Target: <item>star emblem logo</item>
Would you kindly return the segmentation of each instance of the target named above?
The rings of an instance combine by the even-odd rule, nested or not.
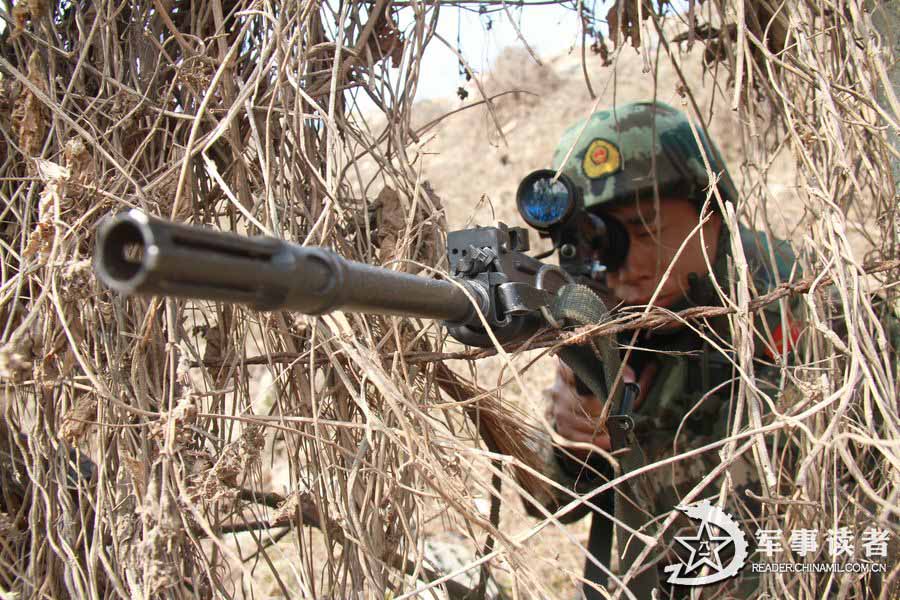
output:
[[[606,148],[601,146],[596,148],[592,153],[591,158],[595,165],[600,165],[605,163],[608,157],[608,152]]]
[[[667,582],[674,585],[699,586],[714,583],[736,576],[745,563],[748,556],[748,545],[745,535],[736,521],[726,512],[706,501],[695,504],[675,507],[689,518],[699,522],[696,534],[692,536],[675,536],[675,540],[691,553],[686,561],[679,556],[679,563],[666,566],[663,570],[669,574]],[[733,549],[728,564],[723,564],[722,554],[725,549]]]
[[[734,541],[727,536],[714,535],[707,520],[703,520],[695,536],[676,537],[677,541],[692,553],[685,567],[684,574],[692,573],[700,569],[704,566],[708,566],[716,572],[721,572],[723,568],[720,552]]]

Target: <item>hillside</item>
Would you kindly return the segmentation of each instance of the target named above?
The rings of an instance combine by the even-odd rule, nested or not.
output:
[[[425,148],[430,152],[424,163],[424,174],[445,202],[450,228],[463,227],[469,222],[484,224],[495,218],[520,225],[514,204],[515,189],[521,178],[532,170],[549,166],[550,158],[564,130],[573,123],[589,115],[594,105],[586,86],[579,53],[575,52],[546,60],[543,65],[536,65],[524,49],[510,48],[502,54],[491,72],[486,75],[484,87],[488,95],[516,91],[493,100],[502,138],[484,105],[459,112],[443,120],[426,135],[435,135]],[[627,47],[612,66],[604,67],[599,55],[587,55],[587,68],[594,88],[601,97],[597,108],[602,109],[632,101],[652,99],[654,94],[652,73],[643,73],[643,58]],[[721,96],[712,102],[715,81],[710,73],[704,74],[699,49],[683,55],[684,75],[700,106],[706,111],[712,103],[714,110],[709,129],[735,176],[739,179],[742,153],[739,124]],[[688,112],[687,99],[678,94],[680,82],[671,65],[660,62],[655,98]],[[415,113],[416,119],[421,125],[464,104],[457,99],[420,102],[421,113]],[[775,197],[791,182],[790,172],[776,167],[771,173],[770,193]],[[480,98],[476,86],[470,82],[468,104]]]

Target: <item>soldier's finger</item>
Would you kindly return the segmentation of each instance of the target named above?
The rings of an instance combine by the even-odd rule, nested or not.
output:
[[[595,423],[591,423],[581,419],[563,418],[557,421],[556,426],[557,432],[565,438],[574,442],[589,443],[605,450],[611,450],[611,441],[608,433],[599,433]]]
[[[600,407],[589,401],[593,398],[580,397],[575,395],[572,390],[566,389],[552,394],[552,405],[557,417],[565,416],[566,417],[585,418],[590,419],[599,413]]]
[[[592,443],[596,446],[602,449],[607,451],[611,450],[611,440],[609,435],[605,433],[599,434],[593,437]]]
[[[603,404],[595,395],[578,395],[573,392],[569,393],[572,411],[580,417],[593,420],[599,417],[602,413],[603,408]]]
[[[594,437],[593,435],[576,430],[567,429],[561,426],[557,422],[557,431],[564,439],[574,442],[587,443],[591,443]]]
[[[581,435],[586,436],[589,441],[600,429],[596,420],[571,414],[559,414],[556,419],[557,427],[560,431],[564,430],[572,432],[576,432]]]

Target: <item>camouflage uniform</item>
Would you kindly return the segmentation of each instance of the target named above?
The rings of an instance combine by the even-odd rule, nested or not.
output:
[[[552,162],[582,188],[587,208],[651,197],[679,197],[693,199],[699,207],[706,200],[709,179],[694,133],[685,117],[667,105],[640,103],[597,113],[566,131]],[[728,437],[733,416],[738,381],[729,356],[713,348],[691,329],[683,327],[673,332],[640,334],[628,363],[638,374],[652,362],[657,370],[649,391],[635,414],[635,436],[649,463]],[[650,531],[678,505],[682,497],[721,462],[716,450],[654,470],[634,491],[636,504],[645,509]],[[795,257],[789,245],[741,226],[739,234],[756,295],[764,294],[776,285],[800,274],[792,273]],[[768,333],[769,343],[757,337],[755,374],[762,390],[771,395],[778,385],[778,370],[770,358],[783,349],[781,338],[797,339],[796,319],[782,324],[780,303],[773,303],[759,313],[755,330]],[[589,467],[566,456],[564,452],[548,444],[543,448],[549,476],[578,493],[587,493],[613,474],[608,464],[597,456],[588,460]],[[737,460],[729,470],[736,489],[727,508],[737,519],[750,517],[757,509],[749,502],[744,490],[760,492],[755,469],[745,460]],[[712,270],[717,283],[728,293],[733,268],[730,232],[724,221]],[[723,201],[736,202],[735,189],[716,149],[701,130],[697,131],[713,171],[719,175],[718,189]],[[720,304],[708,274],[694,279],[687,299],[673,309]],[[588,550],[609,566],[610,521],[599,516],[593,519]],[[730,332],[725,317],[694,324],[708,337],[722,340],[719,348],[728,348]],[[748,578],[719,584],[736,597],[754,597],[755,581]],[[541,500],[551,510],[572,501],[572,494],[562,493]],[[593,582],[606,583],[601,570],[589,562],[584,577]],[[612,491],[593,498],[600,508],[612,514]],[[691,588],[666,586],[662,583],[662,597],[682,595]],[[567,523],[583,517],[591,509],[581,506],[561,519]],[[670,542],[680,523],[667,531],[655,555]],[[659,568],[678,561],[672,554],[659,561]],[[586,586],[587,598],[603,597]],[[715,482],[700,497],[720,488]],[[630,331],[619,342],[631,343]],[[683,524],[693,529],[697,524],[686,519]],[[533,515],[541,516],[534,506],[527,507]],[[775,258],[776,269],[771,268],[770,252]],[[788,306],[789,315],[798,307]]]
[[[724,439],[731,429],[738,378],[728,357],[714,349],[697,334],[689,329],[681,329],[671,333],[639,336],[628,363],[638,374],[653,361],[657,369],[652,384],[639,408],[633,415],[637,440],[650,463]],[[644,480],[648,485],[635,491],[637,505],[647,508],[648,518],[665,518],[700,480],[720,463],[717,451],[710,451],[655,470]],[[548,475],[566,487],[580,493],[588,492],[612,475],[610,467],[599,457],[588,459],[588,468],[548,445],[544,447]],[[727,508],[736,518],[750,519],[758,508],[746,495],[746,489],[761,494],[755,469],[742,457],[728,469],[735,489]],[[769,270],[765,236],[741,227],[744,252],[752,271],[757,292],[764,293],[776,282]],[[778,371],[769,360],[762,340],[757,340],[758,360],[756,366],[757,384],[771,395],[778,385]],[[716,280],[723,286],[729,281],[727,269],[730,256],[727,230],[724,226],[715,267]],[[597,556],[605,555],[600,530],[605,519],[597,517],[593,521],[590,549]],[[729,332],[723,318],[696,325],[711,337]],[[780,312],[776,302],[762,312],[770,331],[779,330]],[[788,279],[791,254],[788,245],[780,241],[778,245],[785,259],[779,267],[781,282]],[[555,498],[546,499],[545,506],[552,510],[571,501],[571,494],[558,492]],[[664,541],[668,544],[680,526],[695,528],[696,524],[682,518],[666,533]],[[612,493],[606,493],[593,500],[612,515]],[[562,518],[567,523],[580,519],[591,511],[586,507],[581,507]],[[698,306],[714,305],[716,299],[700,290],[695,300]],[[586,578],[599,582],[605,579],[593,564],[586,568]],[[736,597],[752,597],[753,585],[743,581],[744,591]],[[719,489],[717,480],[700,497]],[[678,560],[671,556],[660,561],[660,567]],[[631,335],[623,335],[619,342],[630,345]],[[533,516],[541,516],[534,507],[528,507]],[[737,584],[732,580],[725,587]]]

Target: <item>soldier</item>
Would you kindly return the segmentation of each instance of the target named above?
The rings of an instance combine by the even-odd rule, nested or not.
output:
[[[582,188],[586,209],[605,219],[617,219],[629,233],[629,251],[623,264],[605,275],[612,294],[625,305],[651,305],[676,311],[693,306],[721,305],[735,283],[732,240],[736,235],[748,265],[751,294],[763,294],[773,286],[797,276],[794,255],[788,244],[739,225],[733,232],[721,211],[725,203],[737,204],[736,190],[718,152],[701,128],[694,128],[682,113],[662,103],[635,103],[600,112],[566,130],[552,163]],[[621,336],[620,343],[632,349],[624,353],[623,379],[639,383],[640,390],[634,402],[634,436],[647,464],[727,437],[734,419],[738,382],[731,353],[731,331],[724,317]],[[609,452],[610,436],[598,423],[605,399],[579,393],[573,372],[560,362],[554,386],[545,391],[550,421],[561,438],[582,443],[581,448],[545,447],[548,476],[580,494],[591,491],[614,475],[608,460],[584,448],[587,443]],[[651,532],[721,459],[714,450],[652,471],[649,475],[622,486],[612,491],[592,497],[599,510],[620,517],[625,509]],[[755,373],[761,389],[771,395],[777,372],[775,359],[788,355],[800,332],[799,321],[792,317],[792,308],[774,303],[765,309],[755,324]],[[600,585],[610,585],[597,561],[609,567],[612,526],[609,517],[597,515],[592,521],[589,549],[595,560],[586,562],[585,580]],[[730,466],[735,503],[727,507],[738,521],[756,512],[745,491],[757,487],[756,472],[743,458]],[[678,597],[691,589],[666,585],[663,567],[678,560],[671,552],[628,586],[637,597],[650,597],[649,587],[661,586],[662,597]],[[754,581],[730,577],[723,589],[738,597],[753,595]],[[571,502],[573,494],[560,492],[539,500],[552,511]],[[670,544],[674,528],[670,528],[644,565],[650,564]],[[582,517],[591,510],[583,505],[560,519],[567,523]],[[605,598],[589,583],[582,586],[586,598]],[[708,498],[720,485],[712,485],[699,496]],[[688,532],[696,529],[696,522],[683,520]],[[532,505],[527,507],[536,517],[546,514]],[[619,574],[627,570],[620,554]],[[709,178],[704,156],[716,178]],[[714,180],[718,199],[709,185]],[[628,559],[638,554],[633,546]]]

